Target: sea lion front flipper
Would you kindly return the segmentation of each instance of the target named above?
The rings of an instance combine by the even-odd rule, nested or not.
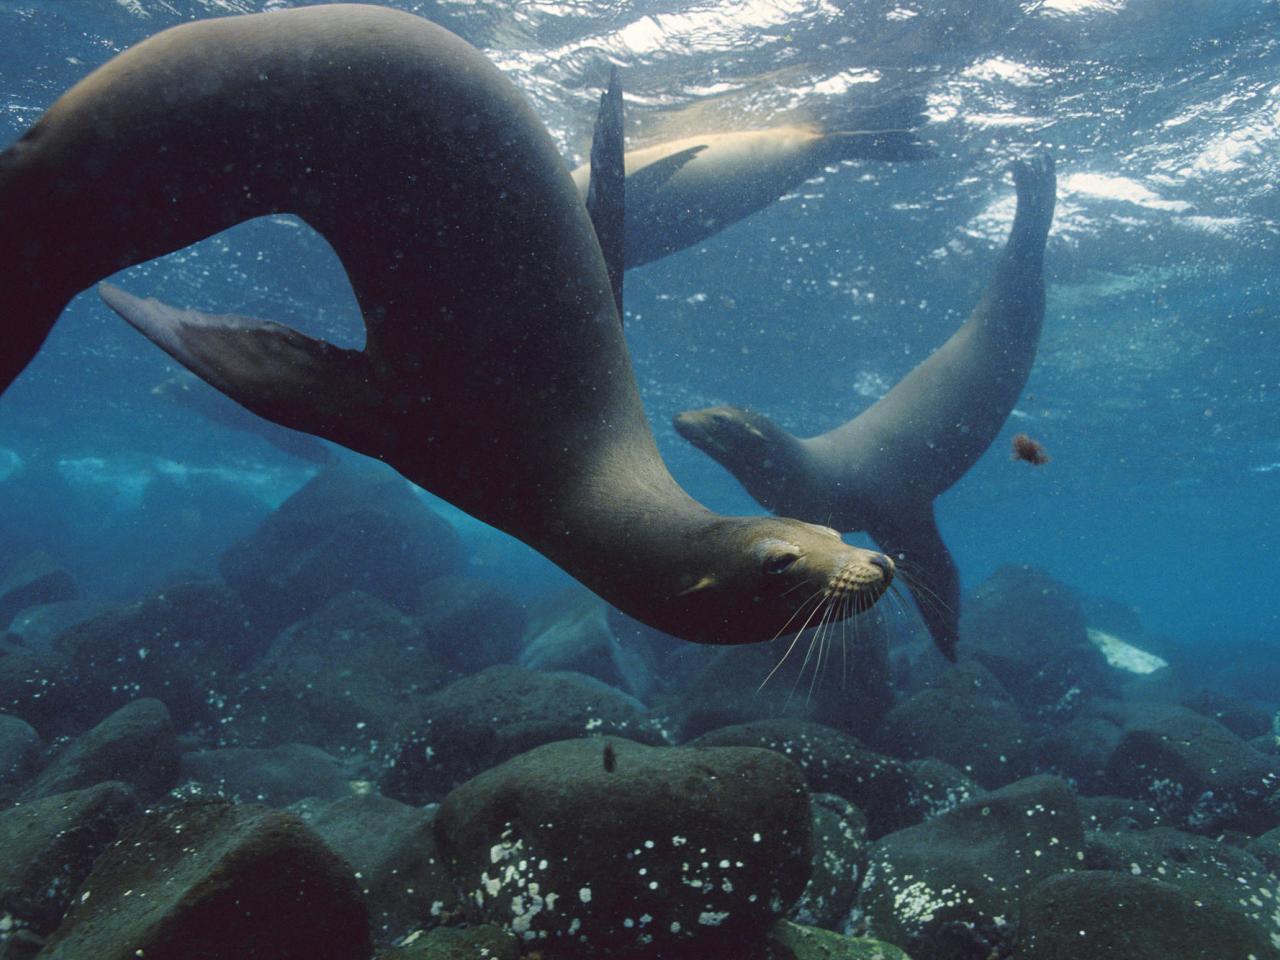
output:
[[[647,195],[653,194],[700,153],[707,149],[708,144],[699,144],[666,156],[647,165],[627,178],[635,192]]]
[[[375,402],[368,363],[363,352],[342,349],[281,324],[232,315],[214,315],[171,307],[153,299],[141,299],[106,283],[99,285],[99,293],[108,306],[188,369],[251,411],[278,424],[325,437],[359,450],[343,428],[346,414],[368,409]]]
[[[899,568],[938,650],[951,661],[955,661],[959,619],[960,589],[958,570],[937,528],[931,502],[921,511],[907,517],[896,517],[890,522],[877,522],[869,526],[867,531],[883,551],[899,562]]]
[[[594,129],[590,161],[590,173],[586,203],[606,264],[620,321],[623,315],[623,278],[625,262],[625,182],[623,108],[619,70],[615,65],[611,70],[608,87],[602,95]]]

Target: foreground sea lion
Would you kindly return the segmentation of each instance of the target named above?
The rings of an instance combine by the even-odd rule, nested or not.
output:
[[[277,323],[177,310],[103,286],[106,302],[187,367],[260,415],[389,462],[409,479],[536,548],[620,609],[662,630],[700,642],[751,642],[848,614],[873,603],[890,582],[894,565],[880,554],[846,547],[832,530],[793,520],[720,517],[695,502],[675,483],[658,454],[639,399],[604,261],[589,217],[548,134],[519,92],[483,56],[456,36],[415,16],[374,6],[332,5],[198,22],[166,30],[108,62],[69,91],[0,160],[0,259],[5,318],[0,389],[21,372],[72,295],[115,271],[178,249],[253,216],[296,213],[329,241],[350,277],[368,332],[364,350],[341,349]]]
[[[1045,308],[1043,254],[1055,207],[1056,179],[1052,159],[1046,156],[1013,165],[1018,210],[995,274],[970,318],[952,337],[874,405],[844,425],[817,437],[798,439],[760,414],[727,405],[682,413],[674,418],[677,432],[729,469],[755,499],[770,510],[820,521],[845,531],[866,530],[889,555],[905,557],[916,573],[907,581],[939,650],[954,659],[960,598],[959,575],[934,521],[933,500],[963,476],[997,436],[1026,383],[1037,350]]]
[[[923,123],[918,99],[904,97],[851,118],[864,128],[829,131],[817,124],[791,124],[760,130],[709,134],[664,142],[626,153],[626,268],[641,266],[697,243],[770,204],[829,164],[850,159],[897,161],[924,159],[930,153],[909,129]],[[591,174],[591,164],[584,164],[572,173],[581,194],[585,196]]]

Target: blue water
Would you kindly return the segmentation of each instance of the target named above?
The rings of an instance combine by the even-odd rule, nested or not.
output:
[[[1059,204],[1047,254],[1048,308],[1041,350],[1026,391],[1003,435],[963,481],[939,500],[938,519],[970,590],[1003,563],[1036,563],[1084,593],[1110,597],[1138,611],[1147,630],[1198,647],[1275,657],[1280,646],[1277,494],[1280,490],[1280,189],[1280,1],[1266,0],[832,3],[825,0],[713,3],[400,2],[394,4],[437,20],[488,52],[529,95],[573,164],[581,160],[606,62],[620,63],[637,136],[673,129],[673,114],[700,106],[693,123],[730,129],[767,125],[784,116],[838,117],[856,80],[926,84],[935,158],[916,165],[843,164],[699,246],[627,275],[627,331],[648,412],[673,473],[697,497],[721,512],[759,512],[733,479],[670,430],[672,413],[721,401],[758,409],[805,436],[850,419],[948,337],[975,303],[1014,211],[1007,161],[1041,147],[1058,158]],[[55,555],[93,596],[128,600],[186,569],[213,571],[217,555],[308,477],[308,468],[249,435],[223,429],[150,393],[175,368],[87,293],[68,308],[37,360],[0,401],[0,564],[33,544]],[[354,302],[332,251],[298,222],[285,217],[244,225],[186,251],[131,271],[124,286],[174,303],[273,318],[350,345],[362,337]],[[0,0],[0,144],[12,141],[66,88],[110,56],[159,29],[194,18],[295,5],[274,0]],[[477,571],[528,598],[560,583],[562,575],[527,549],[452,511],[474,552]],[[1009,460],[1009,436],[1021,430],[1042,441],[1054,459],[1039,471]]]

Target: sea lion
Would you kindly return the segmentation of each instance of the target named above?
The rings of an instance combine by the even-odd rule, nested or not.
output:
[[[787,124],[766,129],[712,134],[676,139],[625,153],[626,189],[626,268],[643,265],[702,241],[730,225],[767,206],[829,164],[848,159],[899,161],[923,159],[931,154],[910,129],[924,122],[918,98],[902,97],[855,115],[851,120],[862,129],[828,130],[817,124]],[[580,192],[585,196],[592,169],[588,162],[571,173]]]
[[[1013,165],[1018,204],[1012,229],[991,281],[969,319],[952,337],[875,404],[849,422],[820,436],[800,440],[758,413],[726,405],[676,415],[676,431],[731,471],[754,498],[768,509],[827,523],[843,531],[866,530],[889,555],[905,557],[917,573],[907,581],[938,649],[954,660],[960,598],[958,573],[934,521],[933,500],[966,473],[1000,431],[1025,384],[1037,350],[1045,308],[1043,254],[1055,207],[1056,179],[1052,158],[1045,156]]]
[[[832,530],[799,521],[715,515],[689,497],[666,471],[644,416],[602,255],[587,212],[547,132],[519,91],[478,51],[445,30],[408,13],[361,5],[331,5],[196,22],[166,30],[109,61],[67,92],[0,160],[0,256],[7,338],[0,388],[19,374],[73,294],[117,270],[174,251],[251,217],[296,213],[328,240],[345,268],[367,327],[364,350],[341,349],[277,323],[179,310],[102,285],[106,302],[184,365],[261,416],[386,461],[409,479],[537,549],[619,608],[667,633],[706,643],[744,643],[849,614],[874,602],[892,579],[893,563],[878,553],[848,548]]]

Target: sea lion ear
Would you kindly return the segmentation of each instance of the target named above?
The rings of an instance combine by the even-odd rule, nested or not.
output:
[[[590,160],[590,174],[586,203],[606,264],[619,318],[623,316],[623,279],[625,260],[625,174],[622,94],[618,67],[611,68],[609,84],[601,99],[594,129]]]
[[[213,315],[170,307],[154,299],[143,300],[108,284],[99,284],[99,294],[108,306],[188,369],[253,412],[282,425],[335,439],[341,435],[337,425],[343,414],[373,404],[367,360],[361,352],[342,349],[278,323],[231,315]]]
[[[674,596],[679,597],[684,597],[712,586],[718,581],[713,575],[708,575],[703,577],[694,584],[679,592]]]

